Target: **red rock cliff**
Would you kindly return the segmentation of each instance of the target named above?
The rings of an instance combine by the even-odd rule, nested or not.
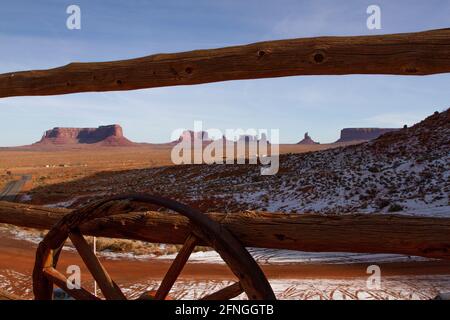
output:
[[[57,127],[50,130],[46,131],[41,140],[36,144],[53,144],[57,145],[74,144],[97,144],[115,146],[125,146],[135,144],[123,136],[123,131],[120,125],[113,125],[101,126],[97,128],[65,128]]]
[[[345,128],[341,130],[340,139],[335,142],[363,141],[367,141],[375,139],[385,133],[394,131],[399,130],[394,128]]]
[[[307,131],[304,136],[304,139],[303,139],[296,144],[300,144],[309,145],[315,144],[319,144],[319,143],[314,141],[309,135]]]

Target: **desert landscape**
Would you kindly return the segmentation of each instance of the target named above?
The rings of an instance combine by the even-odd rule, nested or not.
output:
[[[40,140],[35,143],[25,146],[0,148],[0,188],[4,188],[7,183],[26,175],[30,176],[30,183],[21,190],[24,191],[33,184],[33,188],[76,180],[80,180],[85,177],[90,177],[98,173],[113,171],[117,172],[130,170],[151,168],[166,167],[173,165],[171,158],[171,152],[176,142],[170,142],[157,144],[147,143],[135,143],[126,138],[123,134],[122,129],[119,125],[111,125],[110,128],[117,128],[118,132],[100,132],[100,136],[91,141],[79,140],[70,136],[77,132],[75,136],[84,130],[80,128],[57,128],[47,131]],[[302,153],[321,150],[359,143],[364,141],[364,137],[356,136],[346,141],[324,144],[301,142],[294,144],[280,144],[279,149],[281,154],[290,153]],[[92,131],[99,128],[87,128]],[[189,136],[194,132],[187,132]]]
[[[304,309],[302,300],[450,300],[450,60],[449,4],[403,0],[364,4],[357,1],[251,1],[81,1],[73,5],[46,0],[5,3],[0,11],[0,281],[1,307],[11,304],[14,317],[23,310],[65,318],[68,308],[58,312],[56,303],[46,304],[49,300],[115,301],[94,308],[109,318],[102,307],[127,313],[135,308],[113,303],[118,300],[136,300],[159,319],[252,317],[263,319],[283,319]],[[22,303],[44,307],[43,312],[17,307],[15,300],[36,300]],[[334,310],[313,305],[312,315],[319,316],[322,310]],[[168,304],[163,300],[183,300]]]
[[[52,208],[75,209],[107,196],[134,192],[155,194],[175,199],[206,212],[277,212],[282,213],[339,215],[353,213],[396,213],[421,216],[448,217],[450,213],[450,179],[448,166],[450,154],[450,110],[438,112],[410,128],[383,130],[374,135],[375,129],[343,129],[339,141],[331,144],[318,144],[307,134],[298,144],[280,145],[280,170],[276,176],[260,176],[258,165],[245,164],[225,165],[171,165],[170,153],[175,142],[160,144],[136,144],[125,137],[119,125],[103,127],[98,135],[98,129],[57,128],[47,131],[39,142],[23,147],[3,148],[0,152],[0,169],[2,173],[3,197],[8,196],[8,184],[23,182],[9,200]],[[260,263],[278,298],[283,299],[429,299],[450,290],[448,261],[391,254],[312,253],[284,250],[250,249],[251,254]],[[140,241],[99,238],[97,242],[98,255],[129,298],[135,298],[145,289],[155,288],[180,246],[152,244]],[[34,251],[46,232],[3,224],[0,229],[2,258],[0,290],[24,298],[32,298],[30,275]],[[207,247],[197,247],[171,294],[175,298],[197,298],[229,284],[233,277],[218,254]],[[383,289],[370,290],[365,287],[366,268],[374,263],[383,270]],[[78,259],[70,242],[64,251],[61,266],[69,265]],[[86,136],[86,130],[96,139],[81,140],[73,137]],[[14,263],[7,257],[15,251]],[[92,276],[88,276],[88,288],[93,282]]]

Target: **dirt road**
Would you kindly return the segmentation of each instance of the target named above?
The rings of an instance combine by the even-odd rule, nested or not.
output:
[[[25,183],[31,180],[31,175],[23,175],[20,179],[13,181],[9,182],[6,186],[0,193],[0,201],[11,201],[15,200],[17,196],[25,185]]]

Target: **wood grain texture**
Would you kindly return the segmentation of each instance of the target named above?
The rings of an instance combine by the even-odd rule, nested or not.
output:
[[[189,221],[189,227],[195,235],[201,238],[206,245],[214,249],[220,256],[239,280],[249,299],[256,300],[272,300],[276,299],[272,289],[264,274],[256,262],[242,244],[229,230],[199,211],[174,200],[150,194],[136,193],[132,194],[125,194],[108,197],[89,204],[63,216],[49,231],[38,245],[33,273],[33,291],[37,300],[49,299],[48,285],[42,273],[42,266],[52,266],[53,251],[60,248],[71,232],[78,230],[85,225],[95,221],[118,215],[126,216],[137,208],[133,204],[141,203],[138,207],[142,208],[142,204],[151,205],[157,205],[176,212]],[[86,255],[82,256],[84,260]]]
[[[122,292],[119,287],[112,279],[97,257],[92,250],[92,249],[82,235],[78,230],[74,230],[69,233],[69,237],[92,275],[106,298],[110,300],[126,300],[125,296]]]
[[[43,272],[46,277],[53,283],[62,289],[71,296],[76,299],[85,300],[100,300],[84,288],[76,289],[69,289],[67,285],[67,279],[62,273],[51,267],[49,268],[45,268]]]
[[[189,85],[231,80],[253,79],[305,75],[383,74],[400,75],[426,75],[450,72],[450,28],[413,33],[364,36],[336,37],[323,37],[270,41],[232,47],[167,54],[158,54],[135,59],[109,62],[74,63],[54,69],[14,72],[0,75],[0,97],[66,94],[84,92],[117,91],[181,85]]]
[[[206,296],[201,299],[202,300],[230,300],[238,296],[243,293],[243,290],[241,285],[240,282],[235,283]]]
[[[418,217],[400,215],[374,214],[330,215],[258,213],[236,213],[232,214],[212,213],[206,215],[227,228],[247,247],[273,248],[315,252],[351,252],[374,253],[394,253],[444,259],[450,259],[450,218]],[[140,240],[157,243],[182,244],[193,229],[185,217],[157,212],[147,212],[118,215],[100,219],[84,224],[81,228],[82,233],[87,235]],[[41,229],[49,229],[66,214],[72,211],[65,209],[57,209],[5,202],[0,202],[0,222],[26,227]],[[205,245],[200,241],[197,245]]]
[[[155,299],[160,300],[165,300],[177,278],[178,278],[189,258],[191,254],[195,248],[197,241],[197,237],[192,234],[190,234],[185,241],[183,246],[179,252],[169,268],[158,289],[155,296]]]

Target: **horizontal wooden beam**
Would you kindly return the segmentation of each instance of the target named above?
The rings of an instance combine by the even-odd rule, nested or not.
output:
[[[212,213],[207,215],[227,228],[247,247],[255,247],[318,252],[394,253],[444,259],[450,259],[450,218],[417,217],[397,215],[371,214],[335,215],[331,216],[304,214],[253,213],[230,214]],[[96,220],[83,226],[80,230],[86,235],[132,239],[158,243],[183,244],[191,229],[187,219],[178,215],[154,212],[124,214]],[[49,229],[63,216],[71,211],[66,209],[55,209],[0,201],[0,222],[18,226],[41,229]]]
[[[64,94],[82,92],[117,91],[181,85],[189,85],[231,80],[251,79],[307,75],[381,74],[400,75],[426,75],[450,72],[450,28],[423,32],[366,36],[305,38],[262,42],[246,45],[168,54],[158,54],[135,59],[110,62],[74,63],[55,69],[15,72],[0,75],[0,97],[46,95]]]

